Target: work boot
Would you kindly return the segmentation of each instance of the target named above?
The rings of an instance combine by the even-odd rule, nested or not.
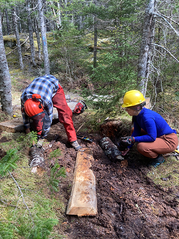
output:
[[[158,157],[151,160],[153,161],[149,164],[156,168],[158,166],[164,162],[165,160],[163,156],[162,155],[158,155]]]
[[[79,144],[77,140],[72,142],[71,141],[71,146],[77,151],[82,148]]]

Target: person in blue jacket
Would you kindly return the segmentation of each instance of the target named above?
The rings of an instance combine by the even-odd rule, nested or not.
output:
[[[123,103],[122,107],[126,110],[129,115],[133,117],[133,125],[134,127],[132,132],[132,136],[121,137],[120,144],[126,147],[126,149],[123,153],[124,156],[129,150],[132,145],[137,141],[137,150],[143,155],[147,157],[152,159],[152,165],[155,167],[159,165],[165,161],[162,155],[168,153],[173,152],[177,148],[178,144],[178,138],[175,130],[171,128],[161,115],[151,110],[144,107],[146,103],[145,99],[143,95],[140,91],[134,90],[126,92],[123,99]]]

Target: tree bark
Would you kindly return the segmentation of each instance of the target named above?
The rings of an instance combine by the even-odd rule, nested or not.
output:
[[[5,9],[6,21],[7,35],[10,35],[11,30],[9,29],[11,29],[10,26],[9,17],[7,8]]]
[[[57,6],[58,8],[57,12],[58,18],[57,25],[58,29],[61,28],[62,23],[61,18],[61,13],[60,4],[61,3],[57,2]]]
[[[33,66],[36,66],[35,57],[35,51],[34,46],[33,33],[32,22],[31,15],[31,11],[30,6],[31,8],[29,0],[26,1],[27,7],[28,17],[28,21],[29,37],[30,43],[31,55],[31,59]]]
[[[154,37],[155,22],[154,18],[154,14],[155,0],[151,0],[146,2],[148,3],[148,4],[146,8],[144,20],[143,31],[141,46],[139,59],[138,68],[138,79],[139,89],[143,94],[145,98],[147,88],[147,84],[148,82],[151,58],[152,48],[152,44]]]
[[[105,154],[111,161],[115,162],[124,160],[124,159],[121,154],[121,153],[118,148],[111,140],[109,137],[105,137],[100,140],[100,145],[102,149],[103,149]]]
[[[97,64],[97,19],[95,15],[94,18],[94,56],[93,67],[96,68]]]
[[[34,27],[37,40],[38,48],[38,57],[40,61],[41,59],[41,44],[39,30],[38,22],[35,16],[34,23]]]
[[[44,59],[44,66],[45,74],[50,74],[50,68],[48,54],[47,42],[46,35],[46,28],[45,24],[43,11],[42,2],[41,0],[38,0],[38,8],[40,21],[41,31],[42,44]]]
[[[0,92],[2,108],[3,111],[7,112],[7,114],[11,115],[12,113],[12,103],[11,86],[11,80],[9,72],[9,70],[6,57],[4,45],[2,30],[1,13],[0,14]]]
[[[23,62],[21,49],[20,38],[19,33],[18,26],[17,22],[18,24],[17,18],[16,11],[15,7],[13,7],[12,12],[13,22],[14,26],[14,30],[16,37],[17,46],[19,59],[20,68],[21,70],[24,69],[24,65]]]

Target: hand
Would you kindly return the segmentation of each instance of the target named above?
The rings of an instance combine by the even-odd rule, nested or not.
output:
[[[130,149],[128,148],[123,151],[121,151],[121,155],[124,156],[128,153]]]
[[[126,147],[131,145],[134,144],[135,140],[135,138],[131,136],[127,136],[125,137],[121,137],[120,141],[120,145],[121,144]]]

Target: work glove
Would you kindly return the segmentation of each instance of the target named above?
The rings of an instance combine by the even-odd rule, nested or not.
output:
[[[131,136],[127,136],[125,137],[121,137],[120,141],[120,145],[122,145],[126,147],[130,146],[130,145],[134,144],[135,140],[135,138]]]

